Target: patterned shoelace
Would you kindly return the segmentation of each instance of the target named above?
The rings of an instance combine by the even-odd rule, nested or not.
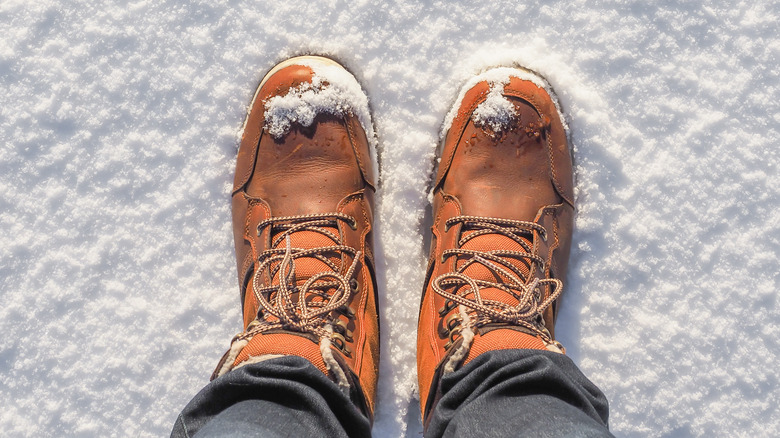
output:
[[[241,338],[247,339],[257,334],[276,329],[281,329],[313,334],[320,338],[327,338],[333,335],[333,312],[338,311],[348,316],[355,316],[347,303],[358,286],[354,278],[363,252],[342,244],[342,240],[333,230],[341,221],[355,230],[356,226],[355,218],[341,213],[328,213],[274,218],[263,221],[257,227],[258,237],[266,227],[271,227],[272,240],[270,249],[263,251],[259,256],[253,279],[254,294],[259,306],[257,318],[249,324]],[[291,245],[291,234],[304,231],[313,232],[327,237],[334,245],[310,248],[296,248]],[[297,285],[295,261],[303,258],[315,259],[329,268],[311,276],[301,285]],[[340,265],[345,256],[352,257],[352,263],[342,275]],[[267,272],[270,278],[279,280],[269,285],[263,283],[262,272]],[[284,241],[284,248],[278,247]]]
[[[542,239],[546,240],[546,230],[540,225],[532,222],[471,216],[459,216],[448,219],[445,225],[445,231],[457,224],[463,224],[457,248],[445,250],[442,254],[442,262],[451,257],[462,257],[462,261],[455,271],[440,275],[432,281],[433,290],[447,300],[444,308],[438,312],[444,316],[458,306],[459,317],[448,319],[445,325],[449,332],[456,334],[464,329],[473,329],[493,323],[504,323],[523,327],[540,337],[548,344],[554,342],[544,324],[542,314],[558,297],[562,290],[562,282],[554,278],[538,278],[535,271],[545,274],[545,261],[536,254],[532,245],[533,231],[537,231]],[[491,234],[504,236],[516,241],[523,251],[497,249],[486,251],[463,249],[464,244],[477,237]],[[473,278],[465,274],[466,269],[480,264],[501,281],[491,281]],[[494,289],[506,295],[506,300],[484,299],[482,291],[489,288]],[[553,285],[553,291],[545,298],[541,297],[545,285]],[[526,274],[512,259],[519,261],[529,270]],[[450,346],[454,338],[450,335]]]

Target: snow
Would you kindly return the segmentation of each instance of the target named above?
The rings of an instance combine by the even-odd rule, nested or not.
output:
[[[495,66],[491,66],[485,71],[471,76],[461,88],[457,97],[453,102],[462,102],[466,93],[480,82],[488,82],[490,87],[487,98],[477,106],[472,114],[476,126],[486,126],[495,133],[499,132],[507,128],[516,115],[514,105],[502,95],[505,85],[509,83],[510,77],[514,77],[529,81],[546,90],[548,94],[552,99],[562,121],[568,137],[569,131],[565,116],[562,112],[557,96],[549,83],[538,75],[525,69],[520,65],[515,65],[511,60],[495,61]],[[447,114],[441,127],[440,138],[443,140],[459,110],[459,105],[454,104]]]
[[[367,135],[370,145],[370,152],[375,160],[376,138],[368,104],[368,98],[353,75],[336,64],[323,59],[311,57],[301,59],[295,63],[308,66],[314,74],[310,82],[305,82],[292,89],[285,95],[272,97],[265,102],[265,129],[274,137],[279,138],[288,132],[293,123],[310,126],[318,114],[325,113],[337,116],[356,115]]]
[[[509,128],[510,124],[516,117],[515,108],[509,100],[503,97],[504,83],[491,83],[489,91],[485,100],[476,107],[472,115],[476,126],[487,128],[489,132],[498,133]]]
[[[731,0],[662,3],[606,0],[555,0],[547,2],[399,1],[391,3],[335,0],[250,2],[243,0],[118,2],[75,0],[70,2],[5,0],[0,3],[0,293],[0,424],[4,436],[166,436],[182,406],[202,387],[241,325],[228,200],[243,115],[258,83],[268,69],[288,56],[313,53],[334,56],[347,66],[367,92],[379,143],[381,178],[377,219],[378,281],[382,288],[382,358],[375,437],[419,436],[421,429],[416,391],[415,332],[424,265],[427,194],[439,133],[461,87],[474,75],[494,66],[522,65],[543,75],[555,89],[568,122],[575,154],[578,207],[572,257],[556,334],[576,363],[605,392],[611,404],[611,429],[620,437],[776,436],[780,430],[779,398],[780,314],[777,303],[780,244],[780,47],[778,3]]]

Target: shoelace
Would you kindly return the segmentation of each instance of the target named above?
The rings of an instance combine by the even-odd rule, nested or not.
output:
[[[340,213],[328,213],[274,218],[263,221],[257,226],[258,236],[267,227],[272,227],[271,249],[263,251],[259,256],[253,279],[253,290],[260,308],[256,319],[249,324],[242,338],[246,339],[260,333],[275,329],[282,329],[314,334],[320,338],[333,335],[332,312],[340,310],[349,315],[353,313],[347,306],[352,294],[357,290],[357,282],[353,278],[358,268],[362,253],[349,246],[343,245],[339,236],[332,231],[340,220],[355,230],[357,221],[350,216]],[[302,231],[314,232],[325,236],[335,244],[328,246],[300,249],[291,246],[291,235]],[[323,263],[330,269],[314,274],[301,285],[296,284],[295,261],[301,258],[313,258]],[[345,273],[341,274],[340,264],[331,260],[335,254],[341,260],[345,254],[353,259]],[[266,269],[270,274],[270,278],[279,278],[274,284],[264,285],[261,276]],[[277,248],[282,241],[286,242],[284,248]]]
[[[546,230],[539,224],[525,221],[469,216],[459,216],[448,219],[445,225],[445,231],[459,223],[463,225],[457,248],[446,250],[442,253],[442,260],[463,255],[465,259],[455,271],[440,275],[432,281],[433,290],[447,300],[444,308],[440,310],[440,315],[444,316],[455,308],[456,303],[459,307],[459,318],[449,318],[445,325],[450,335],[450,347],[457,332],[467,328],[472,329],[496,322],[522,326],[540,337],[548,344],[554,342],[544,324],[542,314],[558,297],[562,290],[562,282],[554,278],[535,278],[535,269],[543,273],[545,261],[534,253],[530,240],[522,236],[533,236],[534,229],[546,241]],[[497,249],[488,251],[479,251],[461,248],[469,240],[488,234],[496,234],[508,237],[519,244],[523,251]],[[464,273],[473,264],[482,265],[503,282],[471,278]],[[515,304],[483,298],[481,291],[487,288],[493,288],[506,294]],[[542,289],[547,284],[553,285],[553,292],[542,300]],[[524,273],[511,259],[519,260],[526,264],[530,272]]]

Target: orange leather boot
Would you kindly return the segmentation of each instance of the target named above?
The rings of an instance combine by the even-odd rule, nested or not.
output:
[[[379,354],[379,329],[372,243],[374,196],[376,182],[375,141],[366,96],[353,76],[334,61],[322,57],[305,56],[290,59],[274,67],[262,80],[249,110],[238,154],[232,199],[233,225],[243,316],[244,331],[236,336],[214,373],[212,379],[238,367],[284,355],[304,357],[335,382],[358,403],[371,420],[373,413]]]
[[[547,82],[529,71],[513,68],[496,68],[476,77],[465,86],[447,121],[450,125],[444,138],[433,193],[433,218],[431,250],[419,317],[417,354],[420,398],[424,424],[440,396],[438,382],[440,377],[463,366],[481,354],[493,350],[525,348],[542,349],[563,353],[565,349],[553,338],[558,301],[569,258],[574,213],[572,163],[565,128]]]

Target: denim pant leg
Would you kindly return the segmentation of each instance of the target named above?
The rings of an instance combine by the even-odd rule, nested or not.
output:
[[[608,403],[602,392],[584,376],[572,361],[564,355],[540,350],[516,349],[492,351],[479,356],[464,367],[441,378],[438,394],[440,398],[429,418],[424,436],[428,437],[611,437],[608,427]]]
[[[370,421],[339,387],[308,361],[298,356],[285,356],[248,365],[229,372],[211,382],[193,398],[178,417],[170,436],[175,437],[369,437],[371,428]]]

